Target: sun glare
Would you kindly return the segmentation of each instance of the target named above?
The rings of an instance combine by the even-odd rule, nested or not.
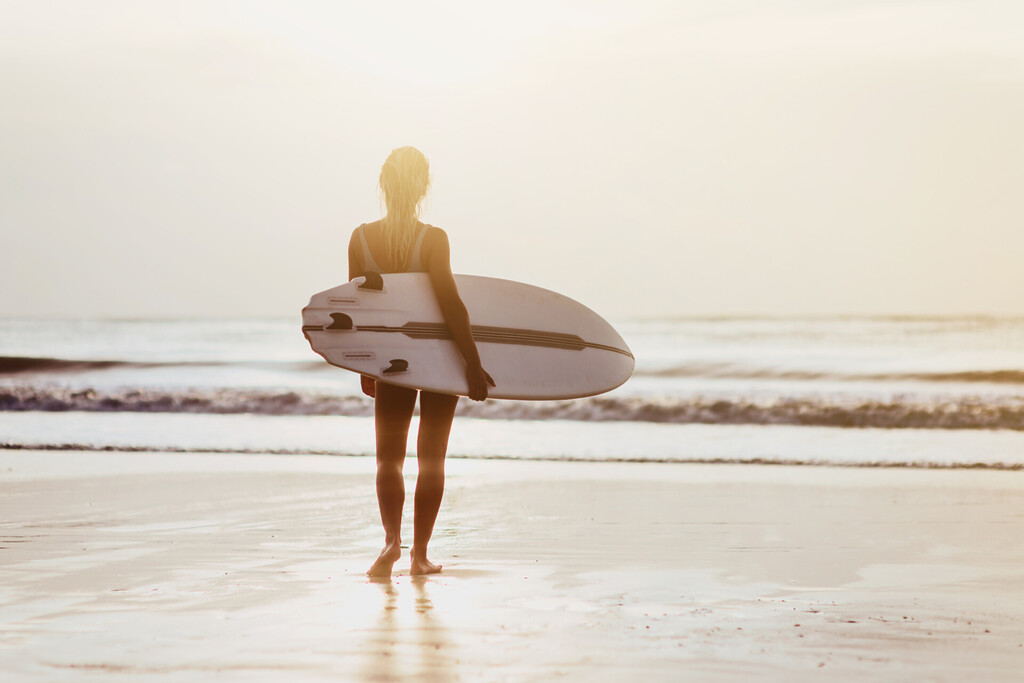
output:
[[[325,3],[318,22],[310,24],[308,8],[292,9],[283,6],[267,7],[246,17],[249,23],[264,23],[263,28],[287,42],[293,48],[339,67],[375,80],[382,80],[403,86],[425,87],[449,85],[476,78],[520,60],[546,42],[545,38],[554,33],[565,35],[603,23],[594,15],[555,5],[534,2],[512,6],[465,2],[438,3],[392,2],[388,3]]]

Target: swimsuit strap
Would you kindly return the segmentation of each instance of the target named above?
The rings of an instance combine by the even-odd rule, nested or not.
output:
[[[358,231],[363,250],[364,264],[364,271],[381,273],[383,271],[376,262],[369,248],[364,232],[365,224],[359,226]]]
[[[420,256],[423,243],[426,235],[431,226],[425,224],[418,237],[413,247],[410,265],[406,272],[426,272],[427,269],[423,266]]]

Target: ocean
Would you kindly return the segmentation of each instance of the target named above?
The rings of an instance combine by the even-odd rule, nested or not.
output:
[[[450,446],[450,457],[646,462],[773,463],[793,465],[1024,468],[1024,318],[982,317],[747,317],[667,318],[613,321],[637,357],[636,373],[625,385],[603,396],[570,401],[530,402],[491,400],[479,405],[462,399]],[[0,320],[0,448],[304,454],[368,456],[373,454],[372,401],[360,395],[357,375],[329,366],[309,349],[296,319],[225,320]]]

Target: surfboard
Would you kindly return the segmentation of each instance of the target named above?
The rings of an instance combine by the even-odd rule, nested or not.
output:
[[[490,398],[545,400],[576,398],[601,394],[622,385],[632,374],[635,359],[626,343],[611,325],[591,309],[570,298],[542,288],[510,280],[457,274],[454,281],[466,306],[482,363],[497,385],[489,390]],[[330,364],[400,386],[455,395],[466,395],[465,364],[445,323],[427,273],[376,274],[371,273],[314,295],[302,312],[302,330],[311,347]]]

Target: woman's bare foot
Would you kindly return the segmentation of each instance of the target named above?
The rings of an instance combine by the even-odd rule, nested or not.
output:
[[[385,546],[377,559],[366,573],[371,577],[390,577],[392,572],[392,568],[394,564],[401,556],[401,550],[400,541],[396,541]]]
[[[442,566],[433,564],[427,560],[425,554],[421,556],[414,547],[411,552],[411,563],[410,574],[414,576],[439,573],[442,571]]]

